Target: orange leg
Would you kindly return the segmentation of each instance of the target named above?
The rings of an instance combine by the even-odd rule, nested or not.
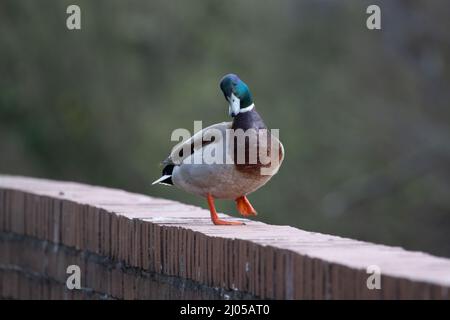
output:
[[[238,211],[244,216],[256,216],[257,214],[256,210],[254,209],[246,197],[247,196],[242,196],[238,198],[237,197],[236,202]]]
[[[214,203],[214,198],[209,194],[208,193],[207,198],[208,204],[210,209],[211,217],[212,222],[216,225],[244,225],[244,223],[235,221],[227,221],[219,219],[219,218],[216,211]]]

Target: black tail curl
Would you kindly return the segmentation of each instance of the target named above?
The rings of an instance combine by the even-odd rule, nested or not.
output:
[[[172,179],[171,177],[174,167],[175,166],[171,164],[164,166],[162,173],[163,177],[165,175],[170,175],[170,177],[160,182],[163,183],[173,185]]]

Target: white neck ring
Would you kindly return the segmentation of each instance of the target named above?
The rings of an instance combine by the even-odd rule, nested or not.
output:
[[[253,103],[247,107],[243,108],[242,107],[239,111],[239,113],[244,113],[250,111],[254,108],[254,103]]]

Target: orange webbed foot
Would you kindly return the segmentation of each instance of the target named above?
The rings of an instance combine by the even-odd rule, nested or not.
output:
[[[253,207],[246,197],[247,196],[242,196],[238,198],[237,197],[236,202],[237,208],[240,213],[244,216],[256,216],[257,214],[256,210]]]
[[[207,196],[207,199],[211,215],[211,219],[215,226],[216,225],[244,225],[245,223],[237,221],[231,221],[223,220],[218,217],[217,212],[215,208],[214,199],[209,193]]]
[[[245,225],[245,223],[237,221],[230,221],[224,220],[217,218],[218,219],[214,219],[211,221],[215,224],[213,225]]]

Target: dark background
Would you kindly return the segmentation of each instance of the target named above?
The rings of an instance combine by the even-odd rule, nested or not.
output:
[[[275,224],[286,224],[309,230],[393,245],[450,256],[450,111],[449,106],[450,2],[445,0],[419,1],[409,0],[363,1],[299,0],[265,1],[258,0],[196,1],[119,1],[1,0],[0,5],[0,172],[83,182],[114,187],[206,206],[204,200],[169,187],[149,185],[160,173],[159,161],[165,158],[173,145],[169,137],[174,128],[193,129],[193,120],[202,120],[207,125],[227,120],[227,105],[218,87],[219,80],[226,73],[237,73],[251,88],[256,105],[269,127],[278,128],[286,150],[285,161],[278,175],[266,186],[248,197],[260,214],[256,219]],[[77,3],[82,9],[82,31],[69,31],[66,27],[66,7]],[[366,28],[366,7],[377,3],[382,9],[382,31],[371,31]],[[218,209],[236,215],[233,202],[218,201]]]

